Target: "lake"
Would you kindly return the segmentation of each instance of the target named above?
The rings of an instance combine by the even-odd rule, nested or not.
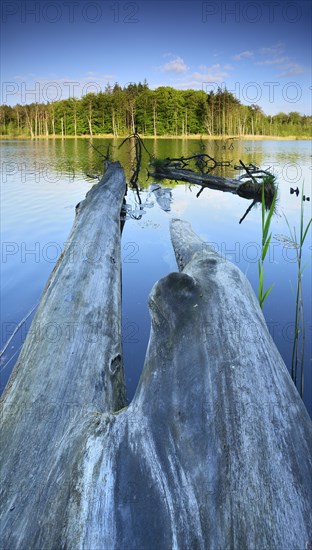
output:
[[[20,327],[1,358],[1,392],[5,386],[19,353],[34,314],[29,315],[25,322],[21,322],[37,304],[49,276],[66,241],[75,216],[75,205],[82,200],[95,181],[87,177],[87,173],[102,175],[103,157],[84,139],[56,140],[1,140],[1,175],[2,242],[1,275],[1,350],[20,322]],[[147,154],[142,169],[140,181],[141,212],[136,192],[128,188],[127,198],[128,212],[122,236],[123,347],[128,399],[133,397],[143,365],[150,329],[150,319],[147,306],[149,292],[156,281],[177,268],[169,234],[169,222],[171,218],[180,218],[190,222],[194,230],[204,241],[213,245],[223,256],[237,264],[246,275],[257,294],[258,283],[258,263],[261,247],[261,207],[254,207],[243,222],[238,222],[251,202],[229,193],[206,189],[196,198],[199,188],[194,185],[164,181],[163,185],[172,189],[170,211],[165,211],[159,206],[154,192],[150,189],[153,179],[147,179]],[[277,210],[272,221],[272,239],[264,270],[265,288],[274,285],[271,293],[265,302],[263,311],[271,334],[289,370],[290,369],[293,339],[297,274],[295,250],[284,245],[282,237],[290,235],[283,214],[287,216],[290,226],[299,229],[300,215],[300,197],[290,193],[290,188],[304,187],[306,196],[311,197],[311,141],[271,141],[208,140],[203,142],[193,139],[145,139],[145,146],[157,158],[186,156],[198,152],[201,148],[217,160],[232,160],[232,167],[220,167],[214,174],[232,177],[240,175],[233,167],[240,159],[246,164],[253,163],[265,169],[272,168],[277,175],[279,187]],[[312,417],[311,306],[311,231],[304,245],[303,263],[308,262],[303,277],[303,294],[305,321],[304,401]],[[113,159],[120,160],[129,179],[134,157],[133,145],[127,143],[117,149],[122,140],[94,139],[93,144],[102,154],[110,143]],[[304,201],[305,221],[311,216],[311,202]],[[251,334],[240,334],[243,339]]]

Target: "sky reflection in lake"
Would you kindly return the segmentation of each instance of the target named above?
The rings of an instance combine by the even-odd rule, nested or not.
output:
[[[1,301],[2,325],[2,348],[13,329],[31,309],[39,298],[57,258],[67,239],[74,217],[75,205],[81,200],[95,181],[86,177],[86,173],[101,174],[103,159],[85,140],[43,140],[38,142],[22,141],[5,141],[1,142],[3,167],[1,189],[3,213],[2,220],[2,242],[12,244],[6,257],[2,256],[2,278]],[[237,264],[247,276],[256,292],[258,283],[257,262],[260,254],[261,232],[261,207],[254,207],[240,226],[238,222],[251,202],[231,194],[207,189],[197,198],[198,186],[163,182],[172,188],[171,210],[167,213],[161,209],[150,186],[154,180],[146,180],[146,167],[142,169],[141,186],[141,198],[145,212],[139,220],[129,214],[139,208],[136,195],[132,190],[128,190],[127,201],[130,208],[123,232],[122,245],[123,339],[128,398],[132,399],[143,364],[150,331],[150,320],[147,304],[148,296],[153,285],[158,279],[177,269],[169,234],[169,219],[178,217],[188,221],[205,242],[212,244],[223,256]],[[291,227],[299,224],[300,198],[290,194],[290,187],[301,187],[304,180],[306,196],[311,196],[311,143],[307,141],[273,141],[233,142],[233,147],[229,149],[230,142],[207,142],[205,151],[219,160],[232,160],[233,166],[241,159],[246,163],[252,162],[264,168],[274,167],[279,183],[279,196],[277,212],[272,221],[272,235],[289,235],[282,211],[286,214]],[[270,331],[289,369],[290,363],[295,304],[296,267],[293,250],[285,248],[280,241],[273,239],[265,265],[265,287],[275,285],[264,306],[264,312]],[[311,415],[311,406],[308,402],[311,395],[311,317],[310,304],[311,262],[309,262],[303,277],[306,329],[305,382],[305,401]],[[147,149],[159,157],[189,155],[199,150],[200,142],[196,140],[150,140],[146,141]],[[14,339],[2,358],[1,371],[1,385],[3,389],[16,359],[32,316]],[[120,159],[129,177],[134,152],[127,145],[120,149],[114,148],[114,157]],[[233,169],[221,168],[217,174],[235,177],[239,173]],[[104,152],[110,140],[94,140],[95,146]],[[304,262],[311,256],[311,236],[305,245]],[[306,220],[311,214],[311,202],[305,202]]]

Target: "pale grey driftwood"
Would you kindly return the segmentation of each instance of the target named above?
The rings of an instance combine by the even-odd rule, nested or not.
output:
[[[84,201],[78,205],[74,225],[63,252],[49,279],[19,358],[4,393],[2,406],[1,453],[1,484],[2,496],[1,549],[61,548],[65,540],[63,530],[67,524],[67,507],[69,483],[80,478],[76,459],[85,447],[88,431],[86,426],[93,425],[98,415],[119,409],[126,404],[121,345],[121,305],[120,210],[126,187],[124,172],[117,162],[108,167],[102,180],[89,191]]]
[[[149,304],[152,320],[151,334],[143,370],[135,397],[128,407],[114,414],[110,413],[108,400],[99,415],[69,414],[66,425],[60,427],[58,418],[46,438],[42,425],[34,426],[26,417],[23,438],[19,426],[22,418],[6,417],[5,424],[19,438],[11,443],[9,434],[5,430],[5,441],[9,448],[4,450],[5,475],[12,479],[11,498],[5,497],[3,541],[5,548],[57,548],[94,550],[127,549],[156,549],[259,550],[305,549],[311,536],[311,509],[310,504],[312,441],[311,421],[270,336],[251,286],[239,269],[210,249],[196,236],[186,222],[174,220],[171,226],[172,241],[181,273],[171,274],[157,282],[151,291]],[[83,391],[83,402],[93,395],[89,383]],[[45,368],[47,380],[53,367],[53,357]],[[46,392],[46,381],[40,376],[41,396]],[[26,496],[21,496],[21,482],[26,485]],[[23,453],[24,462],[18,458],[19,448]],[[43,491],[39,493],[36,486],[41,483]],[[32,508],[27,502],[30,493]]]

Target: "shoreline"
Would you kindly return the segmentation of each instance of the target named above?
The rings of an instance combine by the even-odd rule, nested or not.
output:
[[[251,141],[274,140],[311,140],[312,137],[304,136],[282,136],[260,135],[227,136],[229,135],[219,136],[221,135],[215,136],[199,134],[192,134],[185,136],[161,135],[162,136],[144,135],[140,134],[141,139],[167,139],[186,140],[195,139],[200,140],[200,139],[212,141],[215,140],[230,140],[232,139],[242,141]],[[63,140],[82,139],[124,139],[129,136],[126,134],[115,136],[112,134],[100,134],[91,136],[87,135],[78,136],[42,135],[32,138],[27,135],[14,136],[12,135],[0,135],[0,140],[30,140],[28,141],[59,139]]]

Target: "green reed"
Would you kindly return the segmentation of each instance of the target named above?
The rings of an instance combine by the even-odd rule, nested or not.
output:
[[[273,284],[264,292],[264,262],[268,251],[272,236],[272,233],[269,233],[272,217],[275,210],[277,195],[277,191],[276,187],[269,208],[267,216],[266,211],[268,207],[265,191],[266,187],[270,187],[275,186],[275,177],[273,174],[269,174],[263,178],[262,183],[261,209],[262,229],[262,243],[261,256],[258,262],[259,279],[258,290],[258,298],[261,309],[263,308],[263,303],[270,293],[273,287]]]
[[[292,379],[297,387],[297,383],[298,371],[300,371],[300,394],[303,398],[304,382],[304,359],[305,337],[305,326],[303,301],[302,280],[303,273],[308,263],[307,261],[303,266],[302,261],[303,246],[312,222],[312,217],[304,228],[304,210],[303,206],[304,200],[304,189],[302,186],[301,199],[300,218],[299,237],[298,239],[296,228],[291,229],[289,222],[285,214],[283,214],[287,224],[290,238],[284,238],[284,243],[287,242],[287,246],[290,246],[296,250],[297,274],[296,296],[295,309],[295,316],[294,335],[292,352],[291,373]]]

